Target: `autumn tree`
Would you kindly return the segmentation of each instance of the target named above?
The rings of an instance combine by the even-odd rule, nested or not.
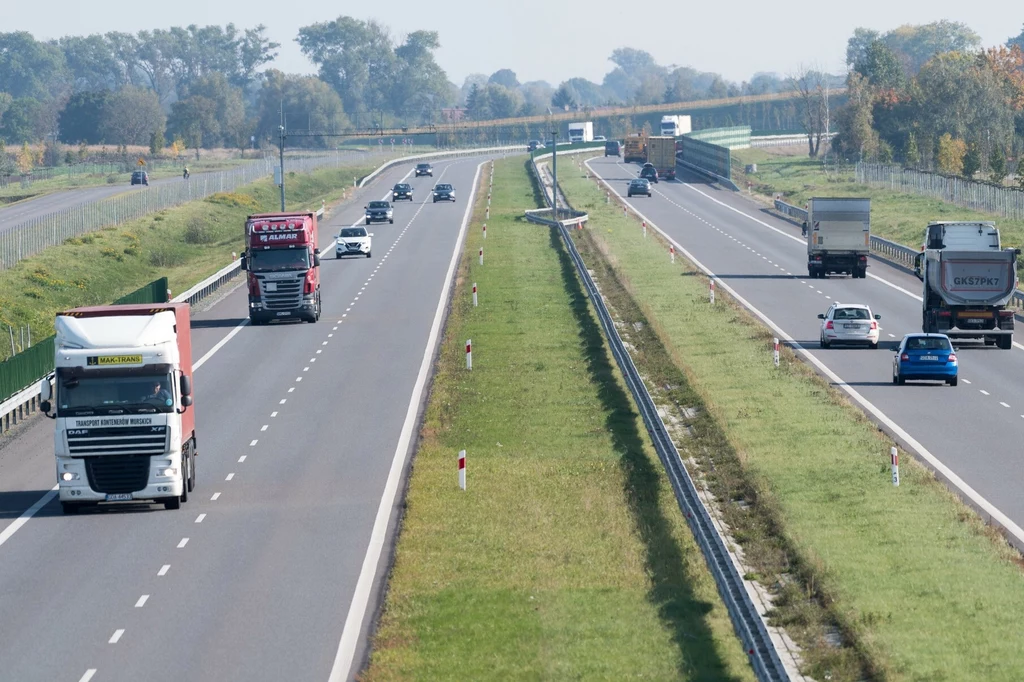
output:
[[[939,139],[938,143],[937,164],[940,171],[946,174],[953,175],[959,175],[963,173],[964,169],[964,158],[967,152],[967,144],[961,139],[954,138],[950,133],[945,133]]]

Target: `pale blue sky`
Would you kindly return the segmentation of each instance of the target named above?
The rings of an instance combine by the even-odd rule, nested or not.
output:
[[[451,79],[460,86],[466,75],[511,67],[522,81],[546,80],[554,84],[577,75],[599,82],[612,65],[606,59],[614,48],[624,46],[648,50],[662,64],[688,65],[701,70],[718,72],[733,81],[748,80],[755,71],[774,71],[785,75],[794,73],[800,65],[816,64],[835,73],[844,70],[845,42],[857,25],[884,30],[906,23],[925,23],[941,19],[965,22],[979,34],[986,46],[996,45],[1019,33],[1024,19],[1024,5],[1018,1],[908,0],[860,0],[852,3],[815,0],[717,1],[712,0],[627,2],[620,0],[561,1],[521,0],[394,0],[360,3],[309,0],[287,3],[252,0],[172,0],[168,2],[126,2],[122,0],[46,0],[34,2],[2,0],[0,31],[28,30],[39,39],[116,30],[130,32],[173,25],[234,23],[241,28],[264,23],[271,38],[282,44],[275,66],[289,72],[313,72],[294,41],[298,27],[346,14],[362,19],[373,18],[389,26],[396,36],[419,29],[438,30],[442,46],[436,56]],[[552,42],[554,33],[573,36]]]

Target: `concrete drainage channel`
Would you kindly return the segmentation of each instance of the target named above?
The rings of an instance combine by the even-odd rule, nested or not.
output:
[[[560,190],[553,191],[551,176],[534,162],[530,166],[551,208],[527,211],[526,218],[532,222],[557,228],[595,309],[615,360],[620,369],[643,419],[648,432],[668,475],[676,498],[700,547],[733,623],[758,678],[762,682],[790,681],[790,673],[782,660],[758,608],[755,604],[727,546],[693,481],[686,469],[650,395],[617,330],[614,321],[569,232],[569,226],[585,224],[588,214],[572,210]],[[559,205],[556,209],[552,196],[557,195]],[[555,220],[547,218],[544,214],[551,215]],[[556,219],[565,214],[565,219]]]
[[[38,411],[39,407],[39,384],[44,377],[39,377],[35,382],[18,393],[0,402],[0,434],[3,434]],[[372,181],[383,172],[394,166],[415,161],[454,158],[484,154],[500,154],[517,153],[524,151],[524,146],[503,146],[445,152],[431,153],[398,158],[383,164],[359,182],[357,187],[362,188]],[[187,302],[194,305],[213,294],[240,274],[240,261],[235,261],[171,300],[175,302]],[[322,207],[318,213],[319,218],[323,215]]]

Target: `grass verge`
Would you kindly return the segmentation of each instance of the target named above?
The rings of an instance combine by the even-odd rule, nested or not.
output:
[[[644,239],[635,222],[604,202],[604,191],[575,171],[560,176],[563,188],[577,208],[590,212],[589,228],[578,240],[604,290],[614,295],[617,284],[629,295],[614,296],[640,365],[677,428],[677,443],[695,476],[707,482],[758,580],[773,589],[777,603],[773,617],[803,648],[808,673],[820,680],[1024,680],[1024,631],[1017,625],[1024,600],[1019,555],[916,461],[905,457],[899,489],[891,485],[888,466],[889,440],[837,391],[786,350],[780,370],[772,367],[771,333],[720,291],[715,307],[708,302],[706,279],[682,258],[670,265],[666,245],[654,237]],[[640,322],[651,334],[634,333],[632,322]],[[592,265],[602,253],[610,270]]]
[[[363,680],[608,679],[752,680],[752,672],[633,405],[606,349],[599,326],[556,231],[522,221],[522,209],[537,205],[537,196],[520,157],[497,162],[487,240],[481,237],[482,191],[457,275],[456,288],[406,497],[406,506],[384,609]],[[456,486],[456,452],[468,451],[468,491]],[[468,337],[474,342],[474,369],[466,371],[463,344]],[[471,306],[470,285],[479,285],[480,307]],[[486,264],[479,267],[474,255],[485,245]]]
[[[915,248],[921,247],[926,225],[934,220],[994,220],[999,228],[1004,246],[1024,246],[1024,221],[1007,219],[999,215],[963,208],[937,199],[870,186],[856,182],[852,166],[823,165],[821,161],[807,158],[805,144],[803,156],[793,156],[791,150],[751,149],[733,151],[739,164],[734,164],[734,182],[744,188],[749,180],[759,200],[770,206],[775,193],[783,193],[785,202],[803,206],[813,196],[870,197],[872,201],[871,230],[873,234]],[[749,175],[742,172],[744,165],[757,163],[757,173]],[[741,172],[735,172],[738,165]]]
[[[107,303],[159,277],[167,275],[172,292],[180,293],[226,265],[244,247],[244,219],[250,213],[279,210],[279,191],[268,178],[239,189],[235,192],[218,194],[118,226],[109,227],[71,239],[0,272],[0,328],[31,326],[35,340],[50,335],[56,311],[76,306]],[[289,175],[287,199],[290,208],[319,207],[322,200],[331,203],[340,199],[351,185],[351,176],[368,174],[371,168],[353,167]],[[0,360],[10,354],[0,343]]]

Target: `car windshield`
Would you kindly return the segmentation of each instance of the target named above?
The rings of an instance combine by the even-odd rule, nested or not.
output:
[[[390,207],[389,203],[385,201],[370,201],[368,207],[370,209],[386,209]]]
[[[435,189],[438,191],[450,191],[452,190],[452,186],[448,184],[438,184]]]
[[[105,375],[92,377],[59,374],[57,384],[57,398],[58,416],[82,416],[94,414],[121,414],[168,413],[174,410],[171,374],[157,374]]]
[[[360,227],[354,227],[352,228],[344,228],[341,230],[340,237],[343,238],[347,238],[364,237],[368,235],[365,229]]]
[[[839,320],[866,320],[870,319],[870,314],[867,309],[859,308],[837,308],[834,313],[834,319]]]
[[[295,249],[280,249],[252,250],[248,267],[251,272],[264,272],[298,270],[308,270],[310,265],[308,248],[297,248]]]
[[[397,184],[394,189],[398,191],[407,191],[410,189],[410,185],[406,184]]]
[[[417,167],[419,169],[429,169],[431,165],[427,164],[418,164]]]
[[[937,350],[948,351],[952,349],[950,343],[947,339],[939,337],[912,337],[907,339],[906,346],[906,350]]]

